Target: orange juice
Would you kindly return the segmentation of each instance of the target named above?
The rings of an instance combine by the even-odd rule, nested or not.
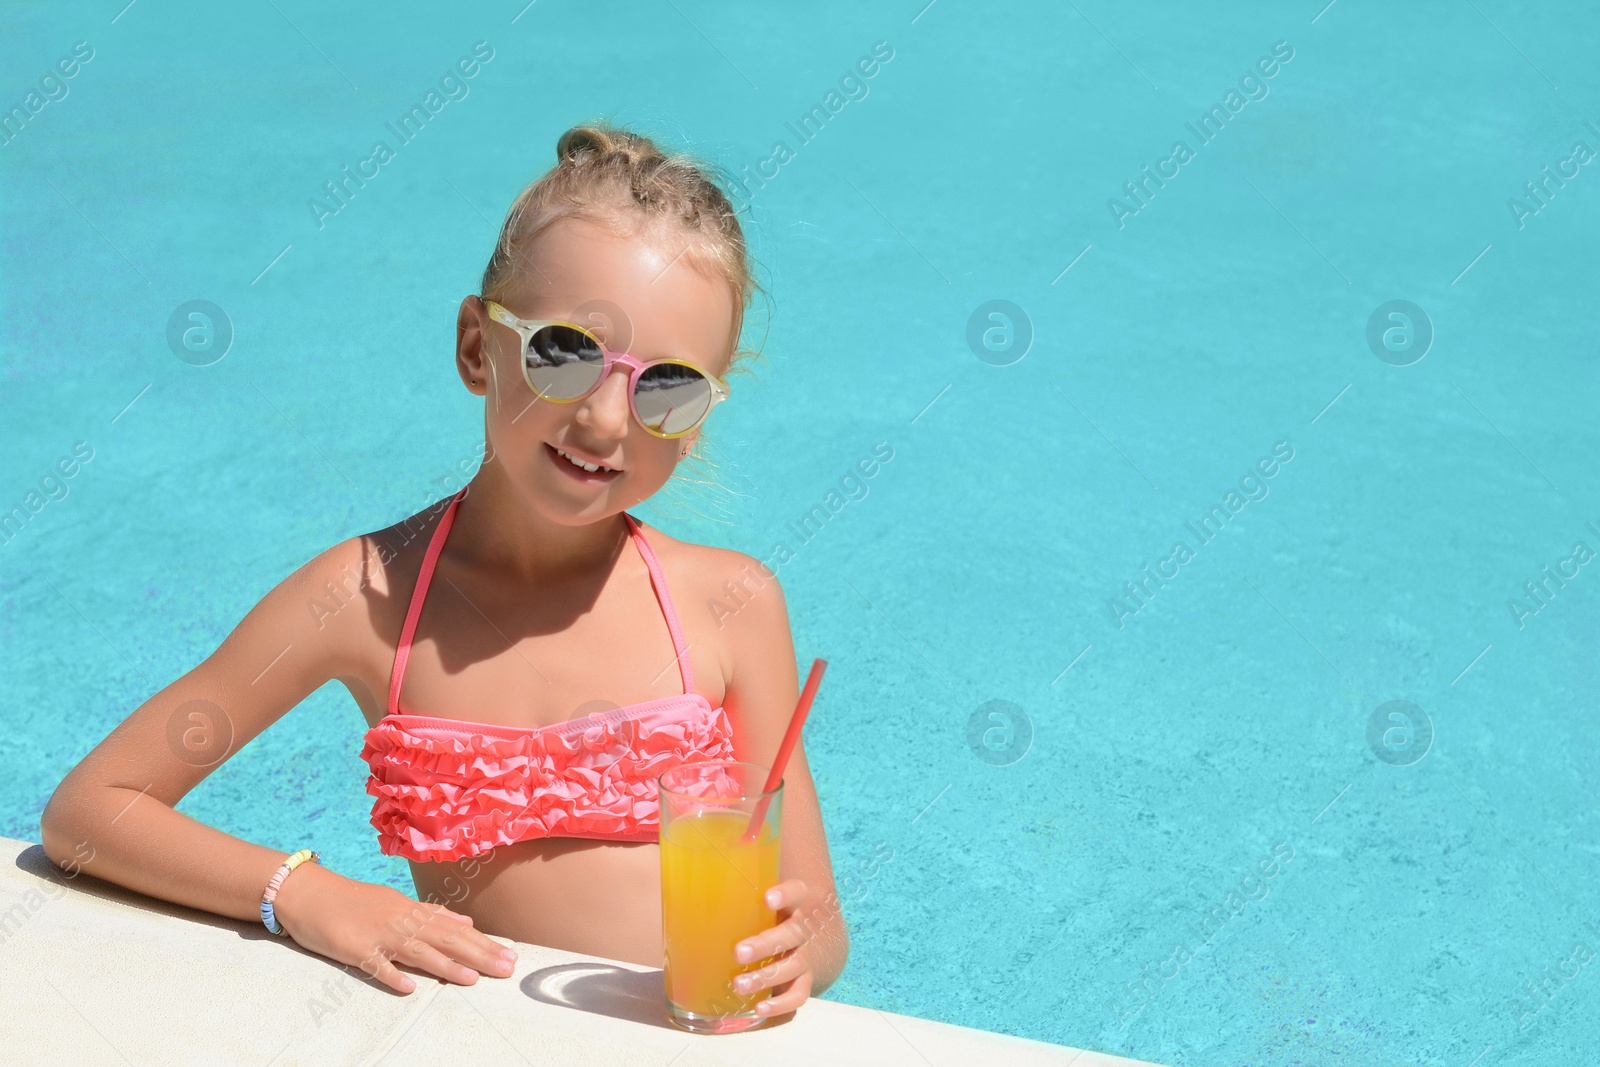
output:
[[[736,974],[759,968],[765,960],[740,965],[733,954],[737,942],[776,925],[775,912],[764,905],[764,893],[778,883],[779,840],[773,823],[763,820],[757,838],[748,844],[739,840],[750,823],[750,812],[699,810],[665,822],[660,840],[666,996],[676,1015],[714,1019],[752,1015],[756,1003],[769,995],[766,989],[747,995],[734,992],[732,981]],[[730,1019],[730,1029],[743,1027]]]

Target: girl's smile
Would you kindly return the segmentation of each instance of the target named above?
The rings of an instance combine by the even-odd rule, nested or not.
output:
[[[590,484],[601,484],[617,479],[623,472],[619,467],[602,464],[597,460],[590,459],[585,454],[557,447],[546,443],[545,447],[556,466],[578,481]]]

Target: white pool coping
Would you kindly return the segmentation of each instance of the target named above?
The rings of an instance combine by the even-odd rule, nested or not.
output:
[[[779,1025],[742,1034],[712,1037],[689,1035],[664,1023],[660,971],[518,942],[518,968],[510,979],[481,978],[472,986],[451,985],[413,971],[419,988],[402,996],[260,927],[152,899],[86,875],[69,877],[35,844],[0,837],[0,851],[8,860],[0,871],[0,1001],[6,1021],[0,1059],[11,1063],[122,1067],[151,1065],[472,1064],[476,1067],[627,1065],[686,1067],[778,1065],[1004,1065],[1008,1067],[1151,1067],[1132,1060],[817,999]]]

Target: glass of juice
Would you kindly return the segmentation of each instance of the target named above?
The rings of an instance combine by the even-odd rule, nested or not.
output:
[[[709,1035],[747,1030],[765,1021],[754,1008],[769,992],[736,993],[732,982],[738,974],[759,969],[766,961],[739,964],[734,955],[737,942],[776,925],[776,913],[765,905],[764,893],[778,883],[782,787],[762,792],[770,768],[738,761],[699,761],[672,768],[659,777],[660,817],[659,824],[665,966],[664,979],[669,1021],[684,1029]]]

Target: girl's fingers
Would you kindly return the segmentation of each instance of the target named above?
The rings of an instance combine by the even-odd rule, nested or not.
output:
[[[379,953],[371,957],[363,967],[376,980],[399,993],[408,994],[415,989],[415,983],[413,979],[399,971],[388,958]]]
[[[797,907],[804,900],[807,890],[805,883],[799,879],[791,879],[780,883],[767,891],[764,901],[773,910],[780,911]]]
[[[404,943],[397,954],[396,958],[437,976],[442,979],[464,985],[474,984],[478,976],[477,970],[454,961],[426,942],[413,938]]]
[[[790,953],[761,967],[738,976],[734,979],[734,990],[741,994],[748,994],[767,988],[771,988],[794,980],[809,971],[809,963],[801,953]]]
[[[735,950],[735,959],[741,963],[748,963],[797,948],[808,939],[803,924],[791,916],[768,930],[739,942]],[[790,911],[803,903],[807,894],[806,884],[801,879],[792,879],[779,883],[767,890],[763,901],[767,906],[780,913]]]
[[[513,974],[515,957],[504,955],[508,951],[515,951],[504,947],[476,929],[458,925],[430,927],[417,935],[446,956],[481,973],[505,977]]]
[[[735,950],[735,959],[741,963],[749,963],[798,948],[807,941],[807,935],[802,923],[791,917],[768,930],[739,942]]]
[[[484,973],[496,973],[496,964],[502,957],[514,963],[517,957],[515,950],[501,944],[475,928],[471,916],[452,911],[442,905],[430,904],[435,916],[451,920],[467,929],[462,930],[450,925],[440,927],[430,923],[422,931],[439,931],[428,936],[427,940],[453,958]]]
[[[809,998],[811,987],[811,971],[807,967],[787,989],[776,993],[757,1003],[756,1011],[764,1017],[771,1017],[795,1011]]]

